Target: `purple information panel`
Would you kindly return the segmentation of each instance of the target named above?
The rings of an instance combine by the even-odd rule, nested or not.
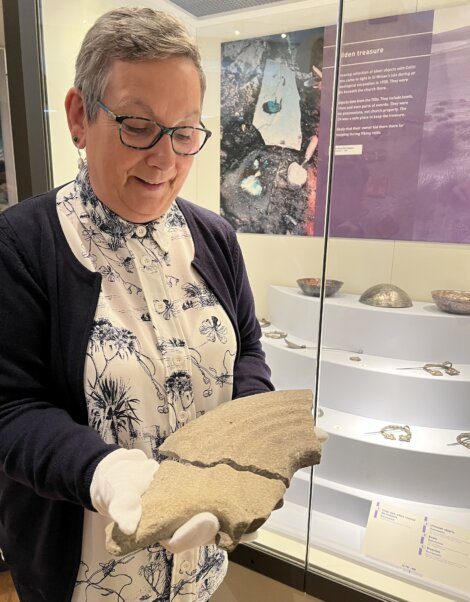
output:
[[[425,120],[421,151],[417,194],[414,200],[414,219],[411,239],[455,243],[470,243],[470,34],[470,26],[463,26],[470,16],[470,11],[463,15],[460,7],[435,11],[434,30],[427,93]]]
[[[338,237],[407,240],[443,240],[443,232],[424,231],[422,209],[419,198],[421,159],[423,155],[425,125],[427,121],[426,106],[433,38],[434,11],[423,12],[345,24],[343,34],[338,95],[330,227],[330,235]],[[322,236],[328,164],[328,150],[334,70],[336,26],[325,29],[324,63],[319,141],[319,171],[317,195],[318,209],[315,234]]]

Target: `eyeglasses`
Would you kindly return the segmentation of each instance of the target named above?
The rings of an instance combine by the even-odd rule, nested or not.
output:
[[[170,136],[173,150],[177,155],[194,155],[200,151],[213,133],[202,126],[201,128],[189,126],[166,127],[148,118],[121,115],[117,115],[113,112],[102,102],[98,100],[97,105],[119,124],[119,133],[121,142],[126,146],[131,148],[143,150],[153,147],[166,134]]]

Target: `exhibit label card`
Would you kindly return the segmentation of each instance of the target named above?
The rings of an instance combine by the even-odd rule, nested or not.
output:
[[[405,509],[375,500],[372,503],[362,551],[366,555],[399,568],[404,572],[447,585],[455,589],[470,593],[470,531],[432,518],[428,516],[411,513]]]
[[[363,554],[399,567],[406,572],[422,576],[418,563],[419,557],[419,549],[422,533],[423,517],[406,511],[401,508],[391,506],[377,501],[372,503],[363,546]]]

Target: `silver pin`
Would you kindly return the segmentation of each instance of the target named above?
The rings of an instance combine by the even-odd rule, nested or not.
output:
[[[338,351],[344,351],[350,353],[354,353],[360,355],[364,353],[363,349],[351,349],[339,347],[332,347],[324,346],[321,348],[325,350]]]
[[[288,348],[295,349],[316,349],[316,346],[311,346],[307,347],[306,345],[302,344],[297,344],[285,338],[284,340]]]
[[[460,371],[453,367],[453,363],[449,361],[445,361],[440,363],[427,363],[421,366],[411,367],[399,367],[395,369],[400,370],[423,370],[429,374],[433,376],[443,376],[443,370],[447,375],[454,376],[459,375]]]
[[[367,432],[363,434],[381,434],[385,439],[392,440],[397,440],[396,436],[398,433],[398,440],[401,441],[407,442],[411,441],[412,435],[409,425],[404,425],[388,424],[378,431]]]

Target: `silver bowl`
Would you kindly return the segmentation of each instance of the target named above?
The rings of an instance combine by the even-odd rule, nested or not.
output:
[[[303,278],[297,280],[297,284],[305,295],[310,296],[320,296],[321,288],[321,278]],[[343,284],[343,282],[338,280],[326,279],[325,284],[325,296],[328,297],[334,294],[339,291]]]
[[[367,289],[361,296],[359,300],[362,303],[372,306],[387,308],[402,308],[411,307],[413,304],[409,295],[403,290],[397,286],[391,284],[382,283],[373,286]]]
[[[435,290],[430,292],[435,303],[440,310],[448,313],[466,315],[470,315],[470,291],[446,290]]]

